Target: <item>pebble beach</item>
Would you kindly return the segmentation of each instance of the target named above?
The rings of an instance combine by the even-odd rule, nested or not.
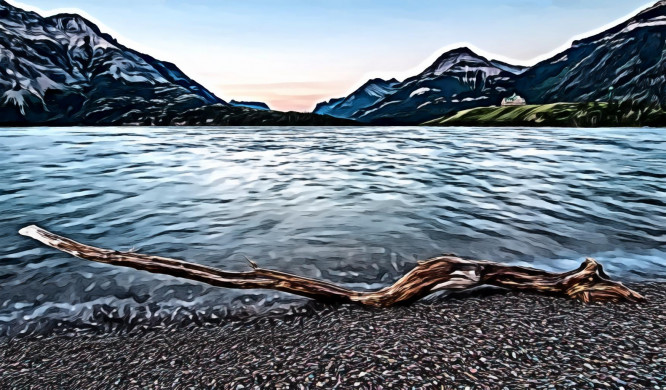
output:
[[[586,304],[562,298],[498,291],[443,297],[409,306],[380,310],[347,305],[333,306],[314,303],[297,314],[253,318],[225,323],[221,326],[153,329],[123,334],[66,334],[26,339],[4,340],[0,345],[0,389],[173,389],[510,389],[557,388],[666,389],[666,283],[642,283],[629,286],[649,298],[645,304]]]

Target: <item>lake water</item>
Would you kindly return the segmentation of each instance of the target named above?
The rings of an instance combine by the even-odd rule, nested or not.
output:
[[[388,286],[422,259],[444,253],[558,270],[574,269],[587,255],[599,259],[613,277],[626,281],[666,279],[666,130],[650,129],[503,129],[406,127],[320,128],[54,128],[0,129],[0,337],[50,332],[53,328],[108,330],[176,324],[219,322],[230,316],[290,310],[307,300],[276,292],[226,290],[170,277],[73,258],[16,234],[23,225],[35,224],[85,243],[108,248],[174,257],[230,270],[248,270],[245,255],[265,267],[332,281],[359,289]]]

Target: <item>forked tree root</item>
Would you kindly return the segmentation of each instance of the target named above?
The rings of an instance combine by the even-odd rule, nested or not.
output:
[[[77,242],[32,225],[21,229],[19,233],[61,251],[83,259],[158,273],[204,282],[214,286],[241,289],[273,289],[328,302],[354,303],[377,307],[386,307],[413,302],[435,292],[443,290],[461,290],[486,285],[531,292],[558,295],[589,302],[644,301],[644,297],[619,282],[611,280],[598,262],[590,258],[586,259],[577,270],[561,273],[554,273],[526,267],[513,266],[487,261],[468,260],[448,255],[419,262],[416,267],[392,285],[377,291],[365,292],[354,291],[328,282],[261,268],[249,260],[252,270],[247,272],[229,272],[189,262],[162,257],[97,248]]]

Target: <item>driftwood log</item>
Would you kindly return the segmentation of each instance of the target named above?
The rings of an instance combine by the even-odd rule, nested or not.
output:
[[[443,290],[461,290],[486,285],[531,292],[564,296],[586,302],[614,302],[621,301],[640,302],[645,298],[619,282],[611,280],[598,262],[590,258],[586,259],[577,270],[561,273],[554,273],[526,267],[514,266],[487,261],[466,260],[452,255],[447,255],[418,262],[417,266],[392,285],[377,291],[359,292],[328,282],[261,268],[248,259],[252,268],[249,272],[231,272],[175,259],[99,248],[76,242],[33,225],[21,229],[19,233],[61,251],[83,259],[158,273],[204,282],[214,286],[241,289],[273,289],[328,302],[354,303],[377,307],[386,307],[413,302],[435,292]]]

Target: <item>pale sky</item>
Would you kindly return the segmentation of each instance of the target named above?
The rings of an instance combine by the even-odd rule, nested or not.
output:
[[[10,2],[18,6],[29,6],[43,14],[52,14],[54,10],[81,13],[126,45],[160,59],[175,63],[187,74],[224,99],[264,101],[277,110],[311,111],[317,102],[346,95],[372,77],[403,78],[420,72],[446,48],[466,43],[484,52],[497,54],[521,64],[533,64],[536,58],[570,43],[572,38],[609,24],[655,2],[642,0],[477,0],[454,1],[342,0],[331,1],[311,0],[103,0],[23,0]]]

